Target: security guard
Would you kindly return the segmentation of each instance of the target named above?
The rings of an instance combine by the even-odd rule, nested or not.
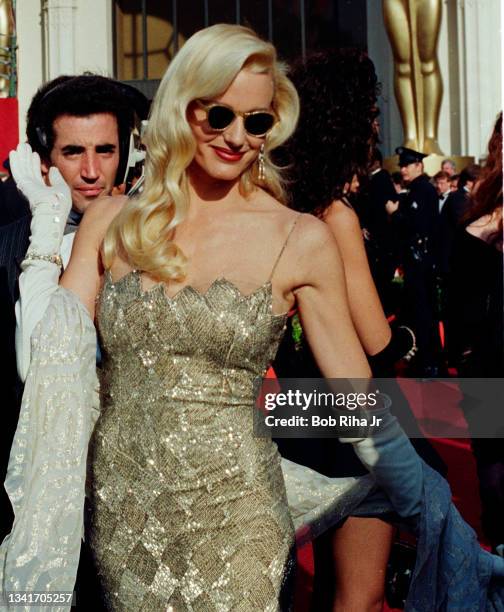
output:
[[[440,362],[440,344],[436,314],[435,239],[439,217],[439,207],[437,191],[424,173],[423,159],[427,155],[405,147],[397,147],[396,152],[399,156],[399,164],[402,176],[409,190],[400,207],[398,202],[389,202],[386,207],[402,245],[402,260],[404,271],[404,292],[405,296],[404,313],[405,323],[414,329],[417,339],[418,352],[417,357],[417,376],[434,376],[438,374]]]

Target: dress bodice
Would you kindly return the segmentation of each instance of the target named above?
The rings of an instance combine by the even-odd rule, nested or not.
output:
[[[147,387],[151,396],[155,387],[162,396],[169,392],[174,399],[181,393],[185,399],[194,394],[195,400],[205,388],[205,401],[238,400],[242,402],[253,397],[253,381],[262,375],[274,357],[286,324],[286,315],[272,313],[272,286],[269,280],[249,295],[244,295],[231,281],[217,278],[203,294],[190,286],[186,286],[173,297],[167,297],[163,283],[145,292],[142,288],[140,273],[133,271],[114,283],[108,271],[96,311],[101,343],[106,364],[102,386],[105,394],[120,393],[122,389],[135,390],[140,393]]]

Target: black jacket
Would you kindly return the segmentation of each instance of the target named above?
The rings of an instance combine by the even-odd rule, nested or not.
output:
[[[369,181],[364,224],[369,231],[372,238],[381,242],[389,238],[389,221],[385,206],[389,200],[394,201],[398,199],[393,183],[389,174],[386,170],[382,169],[370,176]]]
[[[29,243],[31,215],[27,200],[19,193],[13,179],[0,183],[0,349],[4,363],[0,371],[0,387],[2,391],[2,426],[0,436],[0,482],[4,481],[13,437],[17,426],[23,386],[17,374],[15,348],[15,318],[14,305],[19,296],[18,283],[20,264],[26,253]],[[13,516],[10,503],[3,485],[0,489],[0,541],[10,530]]]
[[[397,212],[393,214],[391,219],[395,232],[399,234],[402,245],[404,263],[435,260],[436,250],[436,238],[438,230],[439,216],[439,201],[438,194],[426,175],[421,175],[412,181],[409,186],[409,192],[401,203]]]
[[[440,218],[438,237],[438,266],[440,273],[444,276],[450,272],[450,265],[455,237],[462,220],[469,209],[471,204],[469,194],[465,189],[461,188],[449,195],[443,207]]]
[[[0,181],[0,226],[7,225],[19,219],[30,215],[30,210],[28,202],[24,196],[19,192],[13,178],[9,178],[4,181]]]

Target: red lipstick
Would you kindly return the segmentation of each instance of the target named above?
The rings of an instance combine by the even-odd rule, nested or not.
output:
[[[226,161],[235,162],[241,160],[245,152],[239,152],[230,150],[230,149],[218,147],[213,147],[218,157]]]

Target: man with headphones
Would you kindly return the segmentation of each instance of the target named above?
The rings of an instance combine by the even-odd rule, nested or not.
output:
[[[18,145],[18,151],[10,153],[11,171],[19,189],[28,200],[32,212],[36,209],[40,218],[40,189],[45,192],[45,185],[40,173],[44,175],[46,183],[58,188],[66,202],[58,216],[58,224],[51,223],[53,210],[48,208],[44,225],[31,223],[30,247],[24,253],[23,275],[19,278],[19,297],[16,307],[17,330],[16,337],[17,368],[22,380],[26,378],[30,361],[30,337],[48,302],[51,288],[57,285],[59,275],[54,266],[47,266],[37,251],[43,252],[53,243],[52,250],[60,256],[59,266],[66,267],[70,258],[75,232],[86,209],[92,201],[111,194],[114,186],[124,186],[130,167],[135,165],[137,156],[132,144],[134,130],[139,119],[145,119],[150,104],[142,94],[131,87],[98,75],[85,74],[76,77],[61,76],[41,88],[34,97],[27,114],[27,129],[28,145]],[[62,234],[61,241],[53,238],[57,226],[57,234]]]
[[[150,102],[136,89],[108,78],[91,74],[78,76],[61,76],[43,85],[34,96],[27,113],[27,140],[33,151],[40,156],[43,171],[46,175],[51,165],[57,167],[71,191],[72,207],[65,230],[61,254],[64,265],[68,262],[74,233],[83,214],[90,202],[104,195],[110,195],[114,187],[123,184],[129,167],[129,159],[131,134],[138,120],[146,119]],[[28,247],[29,242],[30,208],[21,195],[16,212],[5,202],[0,202],[0,267],[6,267],[10,294],[15,301],[18,296],[16,284],[19,266]]]
[[[131,136],[138,119],[146,119],[150,103],[141,93],[131,87],[99,75],[85,74],[80,76],[61,76],[42,86],[32,99],[27,116],[27,140],[33,151],[40,155],[41,167],[46,181],[56,176],[54,168],[58,170],[62,189],[71,195],[71,209],[66,221],[60,254],[63,267],[68,263],[76,229],[88,205],[99,197],[111,194],[114,187],[124,183],[130,162]],[[33,239],[30,235],[31,213],[27,202],[21,198],[19,210],[15,211],[4,202],[0,202],[0,295],[2,299],[2,350],[7,359],[2,374],[1,387],[5,400],[2,423],[0,466],[0,483],[4,481],[12,439],[17,423],[23,387],[16,373],[14,304],[19,298],[18,278],[21,264]],[[40,295],[40,288],[55,282],[53,277],[55,266],[44,267],[41,260],[22,280],[24,296]],[[0,542],[10,529],[12,522],[11,508],[3,487],[0,487]],[[22,312],[23,325],[29,330],[40,317],[36,300],[25,299],[25,306],[16,306],[17,313]],[[29,362],[29,347],[23,364],[20,370],[27,369]]]
[[[74,77],[62,76],[41,87],[33,99],[27,114],[27,139],[33,151],[37,152],[41,159],[43,172],[47,173],[51,165],[57,167],[71,191],[72,207],[64,235],[72,234],[90,202],[102,196],[111,194],[113,187],[125,182],[131,133],[135,126],[135,113],[143,120],[148,111],[148,102],[142,94],[130,87],[108,78],[97,75],[86,74]],[[64,239],[61,254],[65,264],[67,242],[72,242]]]

